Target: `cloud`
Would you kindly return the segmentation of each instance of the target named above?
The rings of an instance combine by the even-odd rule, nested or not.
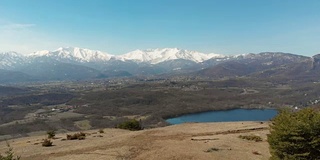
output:
[[[19,26],[9,27],[12,29],[1,29],[2,26],[0,24],[0,52],[13,51],[20,52],[18,53],[26,54],[41,50],[53,50],[58,48],[62,46],[71,46],[70,44],[66,44],[59,39],[56,39],[47,34],[34,29],[29,29],[28,26]],[[20,29],[22,28],[20,27],[24,28],[26,29]]]
[[[0,29],[9,30],[18,30],[25,29],[37,26],[34,24],[27,24],[15,23],[11,23],[9,24],[0,24]]]
[[[60,37],[56,38],[49,33],[38,30],[37,25],[33,23],[20,23],[14,22],[1,18],[1,14],[0,17],[0,52],[13,51],[15,51],[21,53],[26,54],[40,50],[53,50],[58,48],[62,46],[73,46],[68,43],[63,42]]]
[[[31,24],[15,23],[2,22],[2,24],[0,20],[0,50],[3,51],[8,51],[27,52],[31,51],[34,46],[32,46],[32,43],[36,43],[35,42],[34,38],[39,37],[36,31],[34,31],[33,26],[34,28],[35,24]]]
[[[39,44],[43,38],[40,39],[35,27],[36,25],[37,24],[29,23],[17,23],[3,19],[2,20],[0,16],[0,52],[7,51],[15,51],[19,52],[26,53],[33,51],[34,51],[35,45],[35,44]],[[36,41],[38,37],[39,41]]]

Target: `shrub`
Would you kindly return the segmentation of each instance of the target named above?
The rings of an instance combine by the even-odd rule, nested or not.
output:
[[[68,135],[67,133],[67,140],[76,140],[76,139],[80,140],[84,140],[86,136],[86,134],[82,132],[78,132],[80,133],[76,133],[72,135]]]
[[[298,159],[303,160],[316,159],[320,159],[320,122],[320,113],[310,108],[306,108],[308,109],[303,109],[297,112],[293,112],[288,110],[282,110],[272,121],[270,133],[268,136],[268,141],[270,145],[271,159],[277,160],[280,159]]]
[[[251,152],[255,155],[261,155],[261,153],[257,151],[253,151]]]
[[[78,140],[84,140],[86,137],[87,136],[78,136]]]
[[[204,151],[205,152],[210,152],[219,151],[221,149],[217,148],[213,148],[215,147],[211,148],[210,148]]]
[[[262,138],[260,136],[252,135],[243,135],[245,136],[241,135],[240,134],[239,138],[252,141],[258,142],[262,141]]]
[[[47,147],[48,147],[52,146],[53,142],[48,139],[44,139],[43,143],[42,141],[42,146]]]
[[[103,129],[99,129],[98,133],[99,132],[100,133],[104,133],[104,130]]]
[[[21,156],[14,156],[13,148],[12,148],[8,142],[7,143],[8,150],[5,152],[5,155],[1,155],[0,153],[0,160],[20,160]]]
[[[134,119],[128,121],[126,121],[117,125],[117,128],[130,130],[133,131],[142,130],[142,128],[140,122]]]
[[[51,131],[47,131],[48,138],[50,139],[55,137],[55,131],[53,130]]]

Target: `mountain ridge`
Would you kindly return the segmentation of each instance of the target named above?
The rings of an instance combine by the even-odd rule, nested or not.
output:
[[[227,57],[222,55],[212,53],[208,54],[200,53],[202,52],[183,50],[185,49],[171,48],[165,48],[161,49],[157,48],[157,49],[137,50],[128,53],[123,55],[119,56],[120,59],[129,60],[133,60],[139,62],[148,62],[152,64],[155,64],[170,60],[180,59],[189,60],[199,63],[212,58],[220,58]]]
[[[139,50],[132,51],[122,55],[113,55],[106,52],[75,47],[61,47],[53,51],[46,50],[38,51],[24,55],[22,54],[18,54],[24,59],[31,59],[37,57],[50,57],[61,61],[70,62],[72,61],[77,62],[87,63],[92,62],[107,62],[111,60],[132,61],[142,63],[146,63],[155,64],[170,60],[181,59],[190,60],[198,63],[213,58],[223,58],[227,56],[212,53],[208,54],[203,53],[195,51],[190,51],[182,49],[174,48],[153,49]],[[15,51],[11,53],[16,53]]]
[[[116,56],[105,52],[74,47],[66,47],[51,51],[44,50],[35,52],[25,55],[14,52],[6,52],[0,53],[0,68],[4,74],[10,77],[11,74],[22,78],[17,82],[30,81],[70,80],[82,80],[102,78],[160,75],[176,75],[197,76],[216,79],[219,78],[227,78],[249,76],[264,77],[272,73],[275,76],[282,73],[288,75],[292,78],[296,75],[307,75],[314,78],[313,73],[318,75],[318,69],[320,66],[319,54],[311,57],[279,52],[263,52],[256,54],[251,53],[233,56],[226,56],[213,53],[207,54],[195,51],[191,51],[175,48],[169,48],[140,50],[136,50],[123,55]],[[5,77],[0,77],[0,82],[16,82],[16,80]],[[292,74],[296,71],[289,71],[294,69],[303,71],[303,74]]]

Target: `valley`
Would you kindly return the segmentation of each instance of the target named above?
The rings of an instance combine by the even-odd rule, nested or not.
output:
[[[24,59],[16,54],[10,58],[6,52],[4,59],[0,60],[2,67],[0,74],[0,133],[1,140],[38,134],[42,134],[48,130],[55,130],[59,133],[82,130],[104,128],[112,128],[122,122],[132,119],[140,120],[143,128],[155,128],[169,125],[165,119],[185,114],[221,110],[227,110],[239,108],[255,109],[272,108],[276,109],[285,107],[294,108],[301,108],[309,106],[317,106],[320,101],[320,63],[318,56],[308,57],[286,53],[276,52],[267,52],[256,54],[250,54],[234,56],[224,56],[213,54],[205,54],[197,52],[178,49],[158,49],[132,52],[125,55],[116,57],[97,51],[75,48],[60,48],[54,52],[45,51],[37,52],[30,55],[31,59]],[[25,60],[29,63],[21,63]]]
[[[296,107],[300,108],[308,106],[316,106],[319,101],[320,83],[306,83],[298,86],[293,82],[284,84],[280,84],[267,80],[257,80],[246,77],[232,78],[215,80],[199,79],[191,79],[187,77],[178,76],[165,79],[155,78],[130,78],[108,79],[88,81],[69,81],[46,83],[41,83],[25,84],[21,86],[1,86],[2,94],[0,100],[1,104],[0,113],[0,137],[2,140],[24,136],[43,134],[48,130],[55,130],[59,133],[82,130],[104,128],[113,128],[118,124],[129,119],[134,118],[141,121],[144,128],[153,128],[169,125],[164,119],[184,114],[218,110],[224,110],[238,108],[269,108]],[[9,87],[8,92],[3,92]]]

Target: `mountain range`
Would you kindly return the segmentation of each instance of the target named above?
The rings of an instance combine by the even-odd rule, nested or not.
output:
[[[8,52],[0,53],[0,83],[9,83],[37,81],[83,80],[101,78],[156,75],[163,74],[174,74],[191,75],[212,78],[239,77],[240,76],[271,77],[274,75],[280,76],[283,74],[291,74],[290,70],[295,69],[300,71],[302,76],[306,74],[311,75],[316,75],[318,68],[320,56],[318,55],[310,57],[278,52],[265,52],[257,54],[246,54],[234,56],[227,56],[213,53],[207,54],[195,51],[191,51],[175,48],[136,50],[123,55],[113,55],[104,52],[73,47],[66,47],[51,51],[44,50],[28,54],[20,54],[16,52]]]

